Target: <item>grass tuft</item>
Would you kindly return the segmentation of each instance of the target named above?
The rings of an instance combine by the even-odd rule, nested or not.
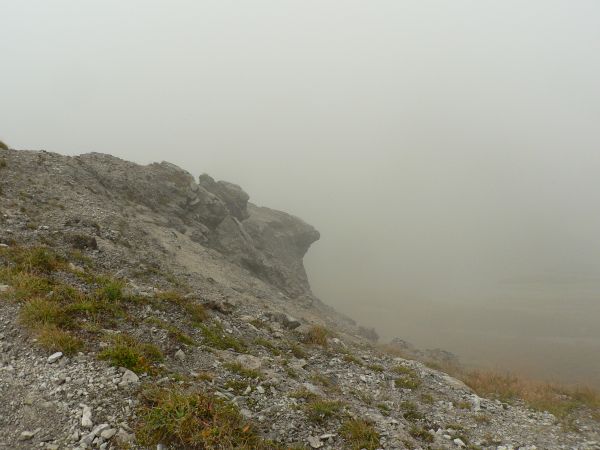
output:
[[[319,325],[313,325],[308,331],[305,337],[305,343],[313,345],[318,345],[323,347],[327,347],[328,343],[328,337],[330,336],[330,332],[324,327]]]
[[[309,419],[313,422],[321,424],[332,418],[339,416],[342,410],[344,405],[342,402],[334,400],[327,400],[317,397],[310,400],[305,407],[305,411]]]
[[[234,337],[227,334],[220,325],[209,326],[207,325],[201,325],[200,328],[204,338],[205,344],[211,347],[223,350],[232,349],[238,353],[242,353],[246,352],[247,348],[246,344]]]
[[[153,344],[141,343],[131,336],[121,334],[114,337],[112,345],[102,351],[98,356],[101,359],[109,361],[111,365],[119,367],[124,367],[136,373],[153,372],[155,370],[152,364],[162,361],[164,357],[160,349]]]
[[[84,345],[82,340],[66,331],[59,328],[54,325],[45,325],[37,330],[37,338],[39,345],[49,351],[54,352],[60,351],[66,355],[72,355],[83,349]]]
[[[340,430],[340,434],[346,441],[350,449],[355,450],[360,450],[364,449],[369,450],[374,450],[380,447],[380,437],[372,424],[364,420],[351,419],[346,421],[345,421]]]
[[[193,450],[214,450],[227,448],[245,450],[262,450],[278,448],[260,437],[252,424],[245,421],[235,406],[207,393],[199,392],[187,392],[177,389],[160,389],[152,388],[142,393],[141,406],[138,411],[139,422],[136,431],[137,440],[144,446],[155,446],[162,443],[174,448],[183,448]]]

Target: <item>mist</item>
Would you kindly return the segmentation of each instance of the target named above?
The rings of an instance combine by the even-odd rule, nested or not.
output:
[[[457,353],[467,364],[498,367],[551,378],[596,383],[600,380],[600,133],[600,3],[593,1],[343,1],[90,1],[35,1],[0,4],[3,25],[0,30],[1,78],[0,138],[15,148],[42,149],[69,154],[100,151],[142,163],[169,160],[196,175],[204,173],[242,185],[254,203],[288,211],[314,225],[323,235],[304,260],[315,295],[365,325],[375,327],[384,340],[397,336],[424,347],[441,347]]]

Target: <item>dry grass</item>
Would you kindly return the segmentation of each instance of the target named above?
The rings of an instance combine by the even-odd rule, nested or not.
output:
[[[340,433],[347,443],[352,450],[359,450],[363,449],[370,450],[374,450],[380,447],[380,437],[373,425],[368,421],[351,419],[346,421],[340,429]]]
[[[572,387],[519,376],[507,372],[501,373],[491,370],[470,370],[455,364],[445,364],[441,362],[422,361],[431,368],[445,372],[462,381],[479,395],[483,397],[498,399],[505,402],[513,402],[520,400],[533,409],[540,411],[548,411],[569,427],[576,411],[584,409],[588,410],[592,418],[600,422],[600,391],[584,386],[578,386]],[[407,359],[415,359],[408,355],[391,346],[381,345],[377,347],[382,352]]]
[[[142,403],[138,413],[139,421],[136,431],[136,436],[141,445],[152,446],[162,443],[174,448],[183,448],[193,450],[213,450],[229,448],[243,450],[257,450],[276,449],[277,446],[261,438],[251,423],[246,422],[233,405],[204,392],[187,392],[177,389],[150,389],[143,392],[141,397]]]
[[[560,419],[565,419],[579,408],[589,408],[594,414],[600,412],[600,393],[592,388],[584,387],[568,387],[557,384],[533,380],[510,374],[501,374],[491,371],[465,371],[459,377],[479,395],[499,399],[506,402],[511,402],[518,399],[525,401],[531,408],[542,411],[548,411]]]
[[[37,331],[37,338],[39,345],[49,351],[54,352],[59,351],[67,355],[72,355],[83,349],[84,345],[82,340],[68,332],[53,325],[47,325],[40,327]]]
[[[324,327],[319,325],[313,325],[308,331],[305,337],[305,343],[312,345],[318,345],[323,347],[327,347],[328,343],[328,337],[330,336],[330,332]]]

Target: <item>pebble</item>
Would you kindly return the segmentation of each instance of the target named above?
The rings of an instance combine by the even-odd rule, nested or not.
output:
[[[183,350],[179,349],[175,354],[175,358],[181,361],[184,361],[186,358],[186,356]]]
[[[19,441],[22,441],[31,440],[34,436],[36,434],[30,431],[23,431],[19,436]]]
[[[59,360],[63,355],[63,353],[61,352],[57,352],[51,355],[47,358],[47,362],[51,364]]]
[[[81,426],[85,428],[92,428],[93,424],[92,419],[91,421],[92,413],[92,409],[88,406],[83,406],[83,409],[81,422]]]

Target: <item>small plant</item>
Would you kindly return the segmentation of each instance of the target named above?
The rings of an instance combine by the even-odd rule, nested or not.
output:
[[[123,282],[118,280],[106,279],[103,284],[97,291],[97,297],[101,300],[111,303],[117,303],[123,299]]]
[[[220,325],[209,326],[207,325],[201,325],[200,328],[206,344],[211,347],[223,350],[232,349],[239,353],[244,353],[247,348],[244,343],[234,337],[227,334]]]
[[[385,370],[383,366],[376,364],[371,364],[367,366],[367,368],[374,372],[378,372],[379,373],[384,372],[384,370]]]
[[[59,351],[67,355],[72,355],[83,349],[84,345],[83,341],[70,333],[53,325],[45,325],[37,330],[37,340],[39,345],[49,351],[54,352]]]
[[[183,308],[191,320],[195,324],[199,324],[208,318],[208,314],[204,306],[182,296],[179,292],[173,291],[165,291],[156,295],[157,300],[173,304]]]
[[[401,376],[394,381],[396,387],[403,389],[415,389],[419,387],[421,383],[421,381],[416,371],[408,367],[402,366],[395,366],[392,370]]]
[[[139,421],[136,428],[136,439],[144,446],[155,446],[162,443],[174,448],[183,448],[193,450],[215,450],[229,448],[243,450],[275,450],[276,446],[260,437],[252,424],[245,421],[235,406],[207,393],[201,392],[187,392],[177,389],[161,389],[151,388],[141,394],[141,405],[138,411]]]
[[[0,158],[0,169],[6,168],[7,167],[7,163],[5,159],[4,158]],[[1,149],[1,144],[2,144],[0,140],[0,147]]]
[[[0,149],[4,150],[8,150],[8,146],[2,141],[0,141]]]
[[[378,403],[376,406],[384,416],[389,416],[392,410],[392,408],[386,403]]]
[[[288,396],[292,398],[307,400],[311,400],[319,398],[319,396],[305,388],[301,388],[301,389],[291,392]]]
[[[61,306],[55,302],[40,298],[35,298],[26,302],[20,311],[19,318],[22,324],[33,330],[46,325],[53,325],[58,327],[62,326],[66,326],[70,323],[70,319]]]
[[[254,339],[254,343],[267,349],[273,354],[277,356],[277,355],[281,355],[281,351],[270,341],[264,338],[261,337]]]
[[[299,359],[304,359],[308,357],[308,353],[298,344],[294,343],[290,345],[290,350],[293,356]]]
[[[141,343],[134,338],[130,336],[122,334],[114,337],[112,345],[101,352],[98,356],[101,359],[109,361],[113,366],[124,367],[137,373],[152,372],[153,370],[152,364],[163,360],[163,355],[159,348],[151,344]]]
[[[318,398],[314,398],[307,403],[305,410],[307,415],[310,420],[316,423],[323,423],[332,418],[338,416],[343,407],[343,403],[338,401],[331,401]]]
[[[360,359],[353,355],[349,353],[347,353],[343,356],[343,360],[346,362],[358,365],[359,366],[363,366],[363,362]]]
[[[408,401],[403,401],[400,406],[403,411],[403,415],[405,419],[411,422],[414,422],[418,420],[422,420],[424,418],[423,414],[419,412],[415,403]]]
[[[364,449],[369,450],[375,450],[380,447],[380,437],[372,424],[364,420],[352,419],[345,421],[340,429],[340,433],[349,445],[352,450],[360,450]]]
[[[413,438],[418,439],[422,441],[430,443],[434,441],[434,437],[426,430],[423,428],[414,425],[410,428],[409,433]]]
[[[421,395],[421,401],[425,404],[432,404],[435,402],[435,398],[430,394],[428,393],[424,393],[422,394]]]
[[[237,362],[225,363],[224,367],[230,371],[236,373],[241,376],[247,378],[262,378],[264,374],[258,370],[251,369],[244,367],[241,363]]]
[[[312,345],[318,345],[323,347],[327,347],[328,343],[328,337],[330,333],[325,327],[318,325],[313,325],[308,331],[305,337],[305,343]]]

